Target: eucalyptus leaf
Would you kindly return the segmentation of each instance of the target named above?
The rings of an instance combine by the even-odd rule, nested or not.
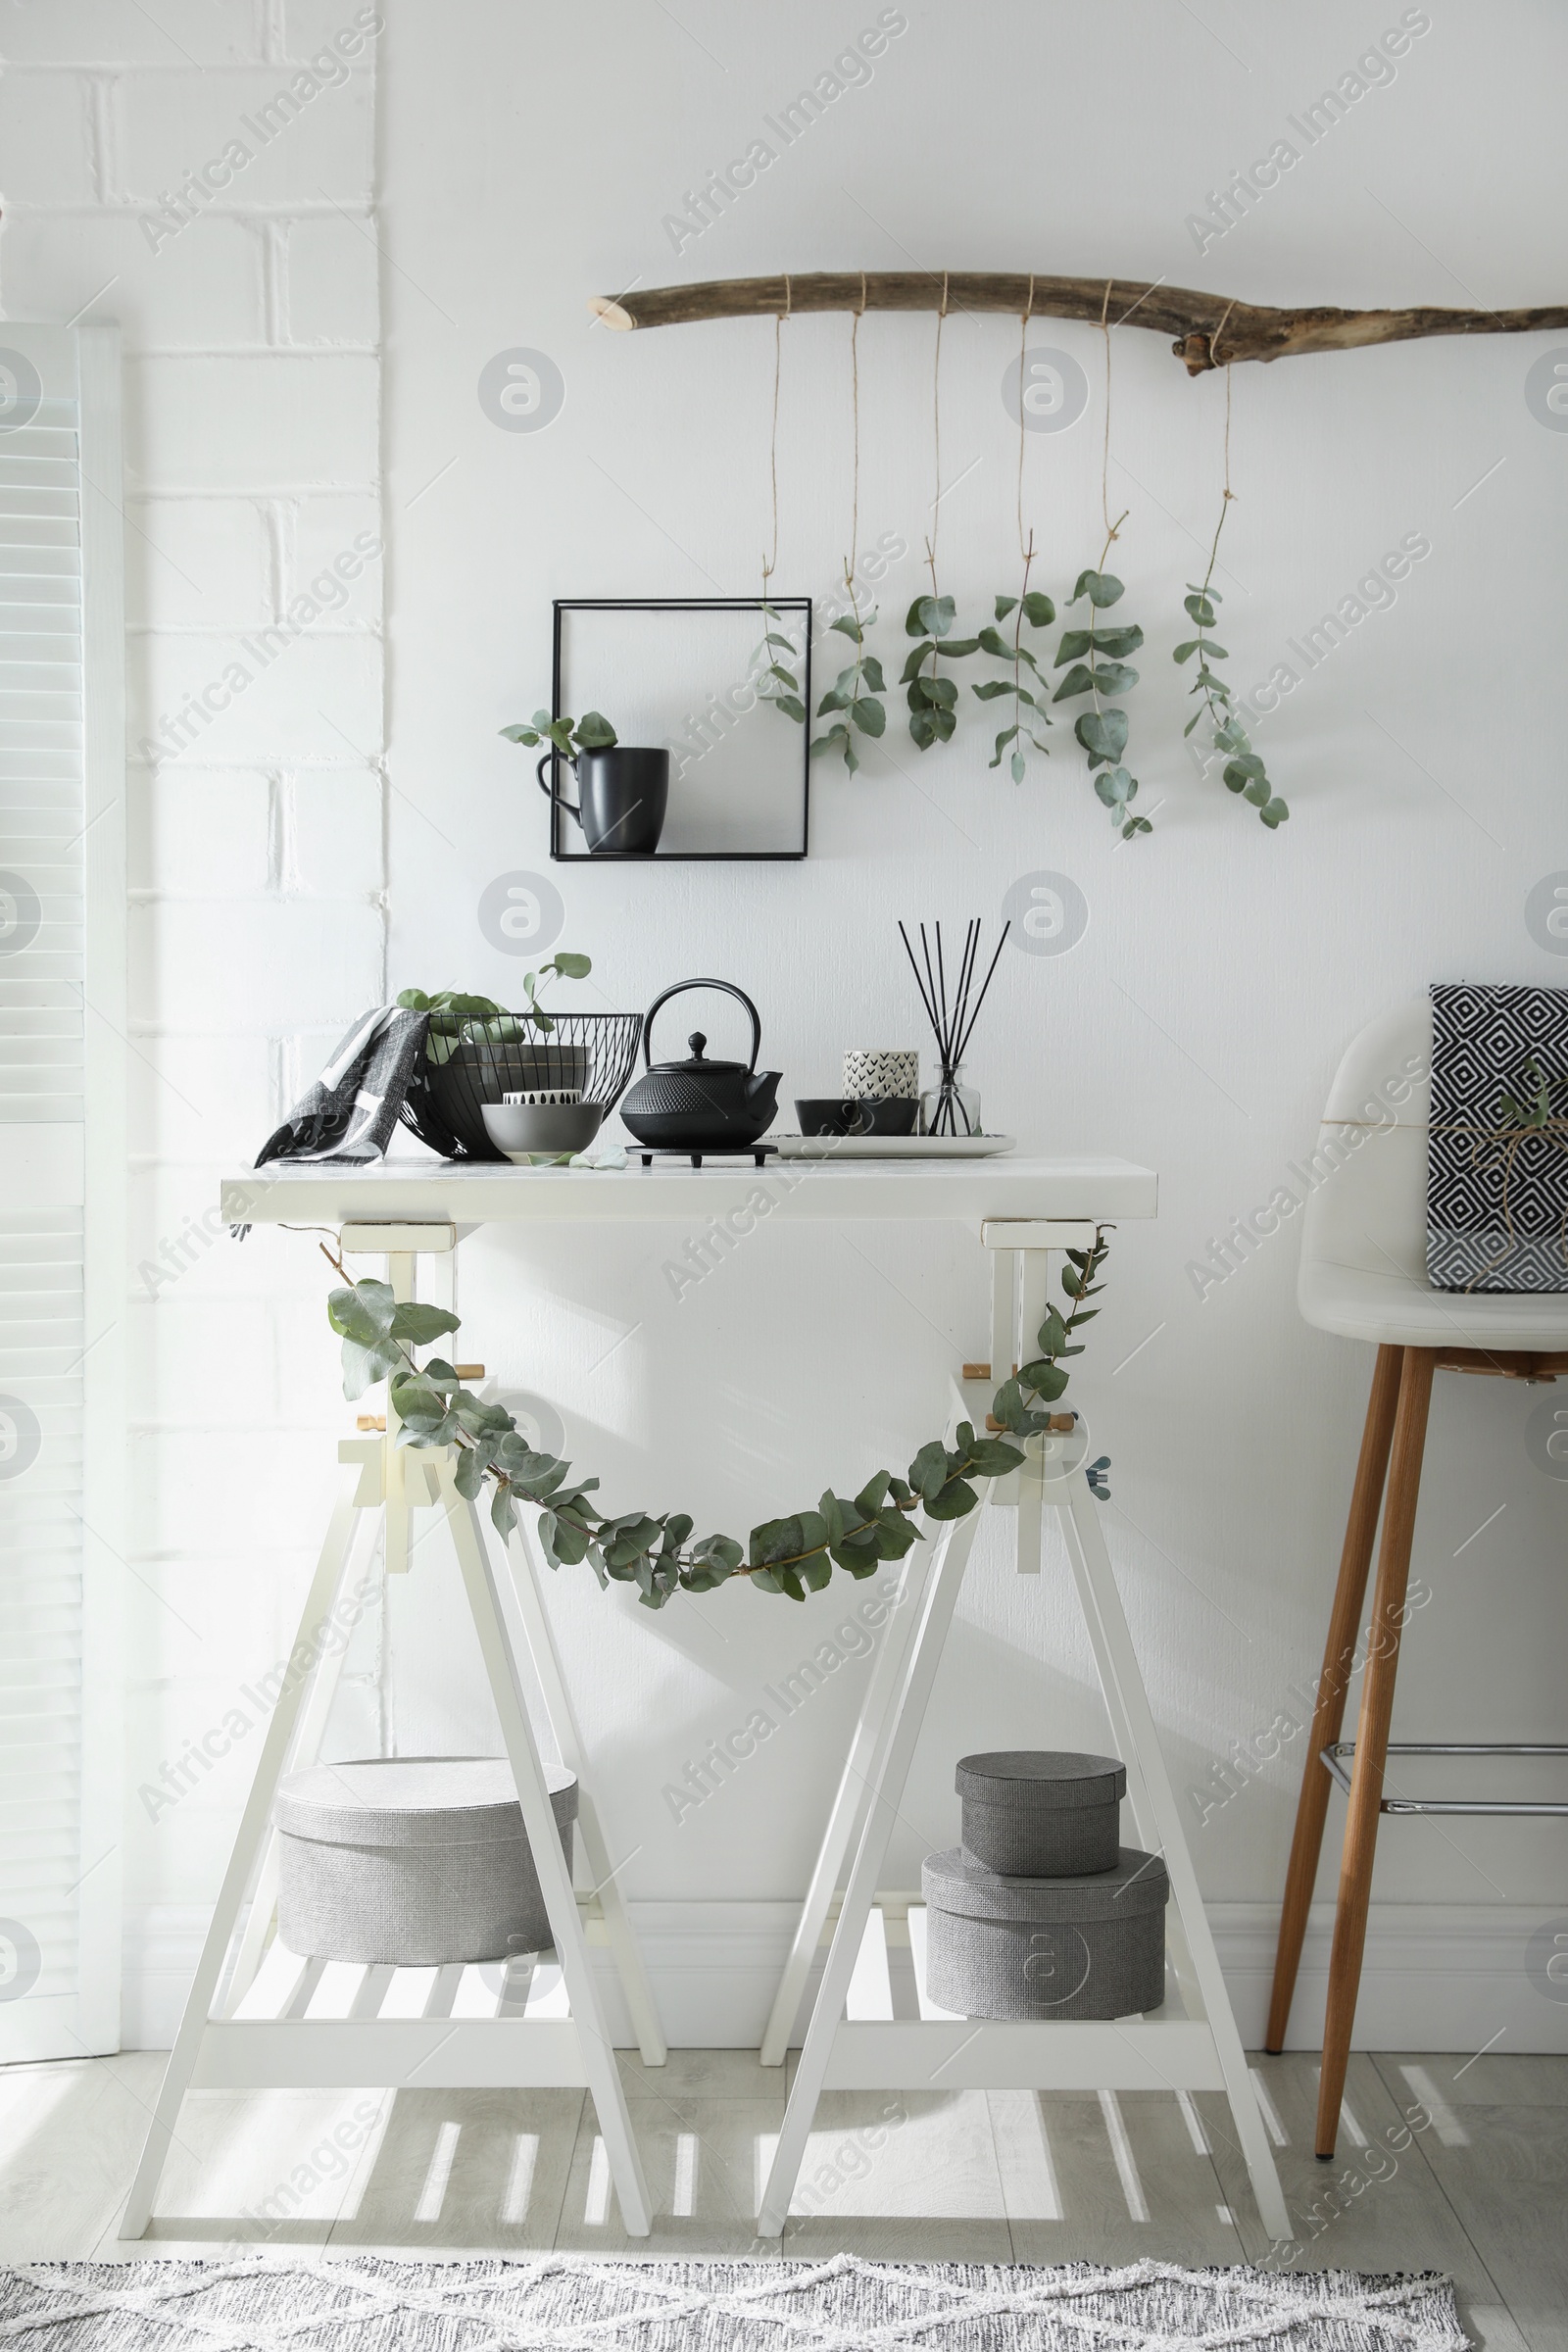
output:
[[[1091,765],[1117,762],[1127,744],[1128,726],[1125,713],[1117,709],[1100,712],[1083,712],[1075,722],[1074,732],[1079,742],[1090,756]]]
[[[1102,573],[1090,567],[1080,573],[1070,602],[1075,603],[1086,595],[1097,609],[1105,609],[1117,602],[1125,592],[1123,583],[1113,575]]]
[[[390,1333],[397,1304],[390,1285],[378,1280],[368,1279],[349,1287],[335,1289],[328,1294],[327,1314],[330,1327],[341,1336],[365,1346],[372,1346]]]
[[[460,1328],[460,1318],[446,1309],[425,1302],[404,1301],[395,1307],[390,1329],[390,1337],[409,1345],[421,1346]]]

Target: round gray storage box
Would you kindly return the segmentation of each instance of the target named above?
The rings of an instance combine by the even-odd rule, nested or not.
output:
[[[291,1953],[354,1962],[421,1965],[491,1961],[554,1944],[510,1764],[505,1758],[397,1758],[350,1761],[297,1772],[281,1781],[274,1808],[279,1849],[278,1938]],[[579,1789],[574,1775],[547,1768],[546,1781],[569,1871]]]
[[[1091,1877],[1006,1878],[986,1869],[961,1847],[929,1856],[921,1868],[927,1913],[927,1991],[932,2002],[959,2016],[996,2019],[1116,2019],[1159,2006],[1164,1996],[1164,1909],[1170,1887],[1163,1862],[1134,1849],[1121,1849],[1113,1869]]]
[[[1069,1751],[1006,1751],[966,1756],[956,1766],[956,1785],[962,1801],[961,1845],[989,1870],[1008,1876],[1043,1878],[1103,1872],[1114,1868],[1119,1850],[1119,1805],[1126,1788],[1126,1768],[1113,1758]]]

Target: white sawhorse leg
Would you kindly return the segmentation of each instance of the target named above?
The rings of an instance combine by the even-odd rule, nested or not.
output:
[[[632,2236],[646,2236],[651,2230],[652,2207],[613,2051],[607,2032],[569,1872],[557,1829],[506,1623],[501,1596],[475,1506],[458,1494],[450,1462],[442,1461],[437,1473],[466,1589],[514,1774],[526,1832],[547,1911],[624,2226]]]
[[[284,1682],[269,1725],[257,1770],[171,2055],[120,2230],[121,2238],[139,2238],[145,2231],[183,2096],[189,2084],[232,1933],[270,1833],[272,1802],[314,1677],[314,1669]],[[294,1655],[320,1659],[345,1577],[366,1472],[343,1483],[302,1614]]]
[[[828,2063],[922,1722],[979,1519],[990,1490],[988,1484],[981,1489],[979,1505],[966,1518],[947,1523],[898,1690],[891,1725],[869,1784],[867,1812],[757,2222],[760,2236],[780,2236],[824,2082]]]
[[[612,1865],[599,1815],[582,1776],[582,1742],[539,1586],[534,1549],[518,1530],[509,1548],[510,1582],[501,1592],[504,1604],[510,1595],[514,1602],[563,1766],[577,1776],[579,1784],[577,1824],[642,2060],[649,2067],[666,2063],[667,2046],[637,1944],[631,1931],[618,1876],[626,1861]]]
[[[594,1984],[585,1936],[525,1709],[502,1602],[476,1513],[456,1492],[451,1462],[446,1456],[404,1456],[399,1500],[406,1511],[427,1502],[444,1505],[501,1725],[569,2001],[584,2076],[592,2092],[626,2230],[632,2235],[648,2235],[652,2210],[613,2054]],[[279,1694],[119,2232],[123,2239],[144,2235],[183,2096],[191,2082],[224,1960],[244,1897],[269,1847],[272,1802],[298,1738],[311,1729],[318,1741],[327,1700],[318,1694],[324,1659],[338,1657],[327,1644],[362,1522],[382,1505],[381,1440],[352,1441],[341,1451],[358,1466],[354,1485],[345,1482],[306,1602],[292,1658],[303,1662]],[[271,1901],[259,1886],[251,1909],[258,1947],[270,1921]]]
[[[1272,2239],[1289,2239],[1293,2234],[1268,2137],[1221,1972],[1166,1766],[1095,1504],[1080,1470],[1047,1487],[1057,1510],[1119,1750],[1128,1765],[1129,1791],[1141,1839],[1164,1859],[1180,1938],[1173,1936],[1178,1980],[1190,2012],[1199,2006],[1211,2033],[1224,2077],[1230,2108],[1261,2218]],[[1197,2004],[1188,1984],[1196,1981]]]
[[[880,1778],[899,1682],[928,1581],[929,1549],[919,1544],[906,1554],[892,1607],[892,1623],[875,1660],[852,1744],[760,2048],[760,2064],[772,2067],[784,2062],[814,1957],[865,1809],[869,1789]],[[1017,1348],[1016,1252],[996,1251],[992,1259],[991,1372],[995,1386],[1007,1376]],[[993,1488],[993,1499],[1015,1500],[1020,1475],[1015,1472]],[[976,1412],[976,1400],[966,1395],[963,1409]]]
[[[377,1524],[374,1509],[359,1506],[350,1538],[350,1550],[340,1595],[350,1606],[333,1611],[333,1621],[342,1637],[327,1645],[301,1707],[294,1740],[279,1771],[303,1769],[317,1760],[341,1675],[348,1644],[347,1636],[358,1617],[357,1605],[368,1587]],[[276,1908],[278,1858],[276,1832],[269,1826],[246,1918],[219,2002],[220,2014],[231,2015],[257,1976]]]
[[[783,2065],[812,1963],[858,1827],[873,1790],[881,1786],[899,1685],[930,1575],[929,1547],[917,1544],[905,1555],[884,1640],[875,1659],[856,1732],[760,2049],[760,2062],[764,2066]]]

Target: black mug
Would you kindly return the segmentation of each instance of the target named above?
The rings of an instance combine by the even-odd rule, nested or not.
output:
[[[669,781],[668,750],[618,746],[579,752],[571,760],[579,790],[579,805],[568,803],[553,779],[557,754],[546,754],[537,766],[539,785],[554,804],[580,824],[589,854],[652,856],[658,846],[666,810]]]

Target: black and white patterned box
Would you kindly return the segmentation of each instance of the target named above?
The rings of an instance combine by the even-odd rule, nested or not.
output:
[[[1455,1292],[1568,1292],[1568,1134],[1529,1134],[1511,1150],[1519,1123],[1504,1109],[1502,1097],[1526,1103],[1540,1091],[1525,1067],[1532,1057],[1549,1086],[1551,1114],[1558,1121],[1568,1116],[1568,990],[1517,985],[1439,984],[1431,988],[1434,1016],[1431,1125],[1428,1155],[1428,1274],[1433,1287]]]

